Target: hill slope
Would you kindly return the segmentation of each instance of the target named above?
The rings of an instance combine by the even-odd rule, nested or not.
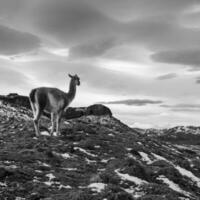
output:
[[[62,132],[61,136],[49,137],[46,127],[50,127],[50,123],[47,118],[43,117],[41,129],[43,136],[39,139],[35,137],[34,129],[31,119],[31,112],[27,108],[14,105],[5,105],[5,101],[0,106],[0,199],[19,200],[27,199],[34,200],[40,199],[53,200],[131,200],[135,199],[144,200],[179,200],[199,199],[200,193],[200,151],[186,150],[168,142],[164,142],[155,138],[143,135],[125,125],[110,115],[98,116],[90,115],[62,122]]]

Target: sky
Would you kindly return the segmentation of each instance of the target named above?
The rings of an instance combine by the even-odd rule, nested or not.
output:
[[[71,106],[86,106],[96,103],[102,103],[110,108],[115,116],[132,127],[147,128],[163,128],[181,125],[200,125],[200,4],[199,0],[55,0],[0,0],[0,94],[6,94],[16,92],[27,96],[31,89],[39,86],[57,87],[67,92],[70,79],[67,73],[79,75],[82,85],[77,89],[77,94]]]

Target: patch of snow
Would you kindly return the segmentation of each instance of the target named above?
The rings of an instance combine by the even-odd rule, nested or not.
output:
[[[102,159],[101,162],[103,163],[107,163],[110,159]]]
[[[46,174],[46,177],[48,177],[50,181],[51,181],[51,180],[56,178],[51,172],[50,174]]]
[[[63,159],[67,159],[74,158],[74,156],[69,155],[71,154],[65,153],[58,153],[54,151],[53,153],[57,156],[59,156],[63,158]]]
[[[95,163],[97,162],[95,160],[91,160],[87,158],[85,158],[85,159],[88,164]]]
[[[38,183],[40,182],[38,178],[38,177],[35,176],[33,180],[33,182]]]
[[[40,134],[44,136],[50,136],[50,133],[47,131],[42,131]]]
[[[130,158],[137,159],[130,153],[127,154],[128,158]]]
[[[111,157],[107,159],[102,159],[101,161],[102,163],[106,163],[111,160],[114,159],[115,159],[115,157]]]
[[[46,163],[40,162],[39,160],[39,164],[45,167],[50,167],[50,165]]]
[[[61,184],[59,187],[59,190],[63,188],[66,189],[71,189],[72,187],[68,185],[66,186]]]
[[[58,137],[60,135],[56,133],[58,132],[53,132],[53,135],[54,137]]]
[[[50,186],[54,183],[50,181],[47,181],[43,183],[46,184],[44,185]]]
[[[2,161],[6,164],[9,164],[13,162],[14,161],[10,161],[6,160],[7,161]]]
[[[78,145],[80,143],[78,142],[73,142],[74,145]]]
[[[130,176],[129,174],[123,174],[119,172],[119,168],[118,170],[115,170],[115,173],[123,179],[121,180],[127,180],[136,184],[137,185],[139,185],[147,183],[146,181],[134,176]]]
[[[135,187],[132,186],[129,188],[124,189],[123,187],[123,190],[130,194],[135,198],[136,198],[136,199],[141,197],[144,196],[145,193],[142,191],[137,191],[138,187]]]
[[[165,158],[159,155],[152,153],[154,157],[158,160],[164,160],[168,162],[171,162],[169,161]]]
[[[68,159],[73,157],[71,156],[67,153],[62,153],[64,154],[60,154],[62,158],[63,157],[64,159]]]
[[[92,184],[88,185],[88,188],[91,188],[93,192],[94,191],[100,193],[101,191],[105,189],[106,185],[107,184],[101,183],[90,183]]]
[[[170,161],[161,156],[159,156],[155,154],[152,154],[159,160],[164,160],[171,164],[178,170],[180,174],[189,178],[193,181],[196,182],[197,185],[200,189],[200,178],[195,176],[192,172],[185,169],[177,165],[175,165]]]
[[[181,174],[184,176],[188,177],[189,178],[193,181],[196,182],[197,185],[200,189],[200,178],[196,177],[192,172],[185,169],[179,166],[175,166],[175,167],[180,173]]]
[[[40,173],[44,173],[40,170],[35,170],[35,172]]]
[[[24,198],[20,197],[16,197],[15,200],[27,200]]]
[[[180,186],[176,184],[172,181],[167,178],[163,175],[160,176],[156,179],[160,180],[164,181],[163,182],[169,186],[169,188],[171,188],[173,190],[186,196],[189,196],[190,198],[191,194],[190,193],[183,190],[179,187]]]
[[[6,187],[8,185],[6,183],[0,182],[0,187]]]
[[[151,164],[152,162],[148,155],[149,154],[147,154],[143,152],[138,152],[142,158],[143,161],[147,162],[147,164]]]
[[[78,169],[76,168],[62,168],[63,170],[72,171],[76,171]]]
[[[126,148],[127,151],[131,151],[133,149],[131,148]]]
[[[75,150],[78,150],[92,157],[97,157],[97,155],[95,155],[91,153],[90,153],[84,149],[79,147],[74,147]]]
[[[100,147],[99,145],[97,145],[93,147],[97,148],[101,148]]]

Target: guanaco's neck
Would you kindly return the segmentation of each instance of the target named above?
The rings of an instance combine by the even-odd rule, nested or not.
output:
[[[74,81],[72,80],[71,79],[69,87],[68,96],[70,99],[71,102],[74,98],[76,94],[76,85]]]

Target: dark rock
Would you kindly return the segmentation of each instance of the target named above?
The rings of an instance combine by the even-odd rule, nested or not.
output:
[[[0,98],[0,100],[2,100],[4,104],[9,104],[17,106],[21,106],[29,109],[31,108],[30,105],[29,98],[26,96],[19,95],[16,93],[11,93],[6,96],[1,95]]]
[[[65,113],[64,115],[66,119],[69,119],[78,118],[84,115],[85,113],[86,108],[82,107],[78,108],[69,107]]]
[[[107,115],[112,116],[112,114],[111,110],[107,107],[103,105],[99,104],[95,104],[93,105],[92,105],[88,107],[87,107],[86,111],[86,115],[98,115],[96,116]]]

